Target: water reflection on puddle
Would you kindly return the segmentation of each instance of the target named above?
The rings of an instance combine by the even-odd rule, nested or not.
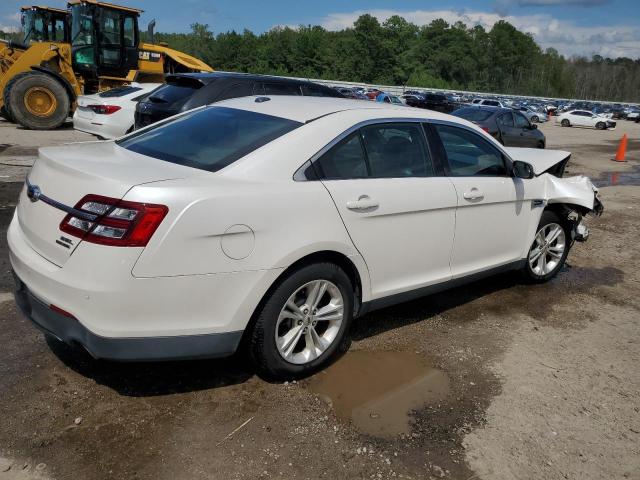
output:
[[[307,386],[309,390],[330,400],[337,416],[344,421],[351,421],[360,432],[379,437],[390,437],[409,432],[409,415],[411,411],[439,401],[445,398],[449,391],[449,380],[443,372],[428,365],[421,356],[412,352],[370,351],[350,351],[334,364],[310,379]]]
[[[594,184],[599,187],[614,186],[636,186],[640,185],[640,168],[637,166],[633,166],[631,170],[620,172],[606,172],[601,174],[601,176],[593,181]]]

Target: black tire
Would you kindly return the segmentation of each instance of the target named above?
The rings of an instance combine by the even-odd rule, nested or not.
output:
[[[545,143],[542,141],[540,141],[537,146],[538,149],[545,149]]]
[[[288,274],[267,297],[260,310],[257,317],[249,338],[249,352],[256,369],[265,378],[276,380],[281,380],[297,378],[311,374],[327,364],[335,355],[348,349],[349,343],[349,338],[348,334],[353,315],[354,295],[353,286],[347,274],[338,266],[332,263],[315,263],[302,266]],[[287,300],[301,287],[315,280],[327,280],[333,283],[340,291],[343,301],[343,318],[336,336],[332,343],[320,356],[305,364],[295,364],[285,360],[278,350],[275,337],[277,320]]]
[[[539,117],[535,115],[533,117],[532,115],[531,121],[534,123],[539,123]]]
[[[546,210],[542,215],[536,232],[536,236],[540,230],[552,224],[556,224],[563,228],[564,236],[564,250],[560,259],[552,270],[545,274],[536,273],[532,267],[529,260],[531,253],[536,243],[535,237],[528,251],[526,260],[522,270],[523,275],[526,281],[530,283],[544,283],[556,276],[563,266],[570,250],[572,241],[571,236],[571,231],[569,223],[554,212]]]
[[[3,106],[1,107],[0,108],[0,117],[4,118],[7,121],[12,122],[12,119],[6,108]]]
[[[566,127],[570,127],[571,125],[569,120],[567,119],[563,119],[561,122],[561,126]]]
[[[54,129],[63,124],[68,116],[71,101],[65,88],[58,80],[51,76],[37,71],[32,71],[18,79],[11,88],[8,95],[8,100],[9,110],[15,121],[26,128],[36,130],[45,130]],[[37,88],[47,92],[54,97],[55,101],[54,107],[50,113],[44,113],[40,116],[33,113],[26,107],[25,96],[32,88]]]
[[[604,130],[606,128],[606,124],[603,122],[598,122],[595,127],[599,130]]]
[[[11,92],[16,83],[30,74],[32,72],[23,72],[16,75],[9,81],[5,87],[4,91],[2,92],[3,96],[3,107],[5,110],[7,115],[7,119],[12,122],[15,122],[15,119],[12,113],[10,104],[9,99],[11,95]]]

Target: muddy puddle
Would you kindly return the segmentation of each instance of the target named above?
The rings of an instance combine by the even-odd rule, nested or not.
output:
[[[418,354],[411,352],[379,351],[352,351],[347,353],[333,365],[309,379],[307,386],[309,390],[325,398],[332,406],[336,414],[342,421],[350,422],[362,433],[378,437],[387,438],[410,433],[410,416],[412,411],[443,400],[449,392],[449,380],[445,373],[432,367]]]
[[[640,186],[640,167],[634,166],[632,170],[621,172],[606,172],[592,182],[598,187],[615,186]]]

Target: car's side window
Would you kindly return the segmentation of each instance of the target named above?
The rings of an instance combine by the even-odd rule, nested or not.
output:
[[[516,127],[521,128],[526,128],[530,127],[530,126],[529,122],[525,116],[517,112],[514,112]]]
[[[264,83],[265,93],[267,95],[288,95],[301,96],[301,91],[299,85],[295,84],[285,83]]]
[[[331,92],[316,85],[310,84],[302,84],[301,87],[302,95],[304,96],[327,97],[331,97]]]
[[[366,159],[359,132],[356,131],[345,138],[334,146],[320,158],[313,163],[319,178],[328,180],[365,178],[369,176]]]
[[[253,93],[253,87],[252,83],[248,82],[240,82],[242,83],[237,83],[230,86],[219,95],[214,101],[219,101],[223,100],[247,96],[251,96]]]
[[[421,125],[417,123],[386,123],[366,126],[361,129],[362,137],[369,164],[370,172],[372,177],[379,178],[424,177],[435,175]]]
[[[507,171],[502,153],[479,135],[467,129],[444,125],[434,124],[445,151],[451,176],[507,176]]]
[[[514,123],[512,114],[510,113],[511,112],[500,115],[497,120],[499,125],[501,126],[508,127],[514,127]]]

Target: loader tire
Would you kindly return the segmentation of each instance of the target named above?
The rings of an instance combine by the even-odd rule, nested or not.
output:
[[[0,108],[0,117],[4,118],[7,121],[11,122],[12,120],[8,112],[4,106],[3,106],[1,107]]]
[[[4,91],[2,92],[3,96],[3,108],[5,111],[3,116],[8,120],[12,122],[15,122],[14,116],[13,116],[9,102],[9,99],[11,95],[11,92],[16,83],[23,78],[29,75],[32,72],[23,72],[16,75],[9,81],[5,87]]]
[[[8,99],[9,110],[15,122],[28,129],[39,130],[55,129],[64,123],[69,113],[70,105],[70,99],[64,86],[57,80],[51,76],[40,72],[32,71],[15,81],[9,92]]]

